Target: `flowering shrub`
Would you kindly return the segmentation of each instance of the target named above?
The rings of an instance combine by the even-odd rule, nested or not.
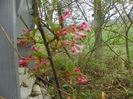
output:
[[[56,39],[52,41],[48,40],[50,41],[50,43],[46,42],[49,44],[52,55],[54,57],[56,53],[57,52],[63,48],[66,48],[70,54],[75,55],[83,51],[84,45],[81,44],[81,41],[85,39],[87,37],[86,32],[87,34],[90,30],[89,26],[88,26],[87,22],[83,22],[79,24],[71,24],[68,26],[66,26],[62,27],[53,23],[49,23],[49,26],[52,31],[54,31],[55,38]],[[43,39],[40,37],[36,38],[37,35],[39,35],[37,31],[38,29],[39,28],[35,29],[34,29],[31,31],[27,29],[24,29],[24,33],[22,36],[21,34],[22,38],[21,40],[18,40],[17,44],[21,45],[25,47],[30,45],[31,47],[31,53],[26,57],[21,57],[19,61],[20,68],[21,67],[28,67],[28,63],[31,61],[34,61],[34,65],[33,72],[42,76],[43,79],[47,74],[49,76],[46,71],[49,66],[50,65],[48,60],[49,56],[47,56],[45,51],[46,51],[44,47],[42,47],[42,45],[43,41],[39,39]],[[61,71],[58,76],[63,77],[64,77],[63,80],[64,78],[66,82],[62,82],[62,85],[67,82],[69,85],[69,86],[73,87],[74,84],[79,85],[83,85],[88,83],[88,81],[87,76],[82,73],[81,72],[80,67],[76,67],[76,69],[73,65],[73,67],[70,71],[68,68],[67,70],[67,66],[64,66],[65,68],[62,70]],[[62,23],[68,18],[72,16],[72,14],[67,8],[59,18],[60,22]],[[52,36],[48,34],[47,37],[47,39],[50,39],[51,37]],[[67,91],[69,90],[67,88],[65,91],[70,94],[72,93]],[[70,97],[70,95],[67,95],[67,97]],[[60,71],[60,70],[57,69],[57,71]],[[50,30],[49,32],[51,32]],[[59,28],[56,28],[57,27]]]

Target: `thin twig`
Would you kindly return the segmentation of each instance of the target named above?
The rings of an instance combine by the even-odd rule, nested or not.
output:
[[[16,48],[12,42],[8,34],[5,30],[1,24],[0,23],[0,28],[6,38],[10,45],[14,50],[16,52],[18,56],[19,57],[23,57],[21,55]]]

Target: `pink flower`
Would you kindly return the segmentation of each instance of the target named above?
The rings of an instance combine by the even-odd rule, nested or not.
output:
[[[71,50],[73,54],[75,54],[79,53],[79,51],[75,46],[71,46]]]
[[[25,33],[29,33],[31,31],[27,28],[24,28],[23,31]]]
[[[73,36],[76,36],[74,37],[76,41],[77,40],[81,40],[81,39],[86,37],[86,35],[84,33],[80,32],[79,32]]]
[[[90,29],[87,22],[83,22],[78,26],[79,30],[91,31],[90,30]]]
[[[23,67],[27,67],[28,63],[27,59],[23,57],[20,59],[19,58],[19,62],[20,68],[22,66]]]
[[[72,14],[70,10],[69,9],[65,9],[63,13],[63,16],[67,17],[67,18],[71,16]]]
[[[74,24],[70,25],[71,32],[75,32],[77,30],[76,27],[78,27]]]
[[[17,45],[21,45],[25,42],[22,40],[18,39],[17,41]]]
[[[81,72],[80,67],[77,67],[73,70],[76,72],[80,73]]]
[[[81,52],[84,46],[82,45],[74,44],[74,45],[77,49],[78,50]]]
[[[71,45],[71,50],[73,54],[78,54],[76,53],[82,52],[82,50],[84,46],[83,45],[73,44],[75,45]]]
[[[42,61],[41,61],[43,65],[46,65],[47,64],[47,60],[46,59],[42,59]]]
[[[74,70],[76,72],[80,74],[77,78],[76,76],[76,84],[86,84],[88,81],[87,76],[81,73],[80,67],[76,67]]]
[[[65,40],[61,42],[61,45],[64,47],[70,44],[70,41],[66,40]]]
[[[57,36],[63,36],[67,34],[67,32],[65,28],[63,28],[55,34],[57,34]]]
[[[60,15],[59,19],[61,22],[65,20],[65,17],[61,16]]]
[[[35,46],[34,44],[31,48],[33,51],[37,51],[38,50]]]
[[[32,59],[33,58],[32,54],[27,57],[30,59]]]
[[[69,9],[65,9],[62,16],[60,16],[60,21],[64,21],[65,20],[72,15],[72,14]]]
[[[76,84],[80,85],[83,84],[87,84],[88,82],[86,75],[82,75],[84,74],[81,75],[76,78]]]

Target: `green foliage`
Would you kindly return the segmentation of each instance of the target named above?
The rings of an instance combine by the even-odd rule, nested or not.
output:
[[[70,59],[69,58],[66,54],[57,54],[54,58],[55,61],[54,61],[56,68],[56,69],[60,70],[66,68],[66,70],[71,71],[73,70],[74,66],[75,66],[73,61]]]
[[[56,32],[61,28],[60,25],[61,24],[57,24],[53,23],[50,19],[48,22],[48,24],[53,31]]]

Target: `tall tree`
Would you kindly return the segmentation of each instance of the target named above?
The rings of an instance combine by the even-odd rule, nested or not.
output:
[[[102,26],[104,22],[104,18],[103,13],[102,6],[101,2],[102,4],[101,0],[94,0],[94,25],[95,39],[95,46],[94,44],[95,52],[95,57],[97,58],[101,57],[102,51]]]

